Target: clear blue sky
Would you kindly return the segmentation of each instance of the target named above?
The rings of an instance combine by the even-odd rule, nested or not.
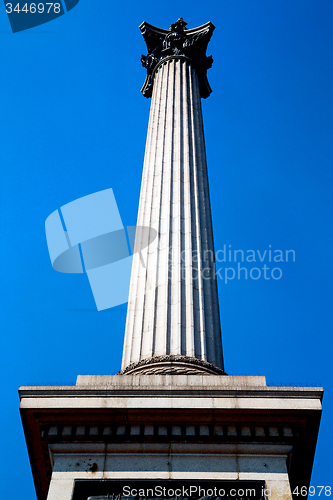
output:
[[[321,385],[325,387],[324,410],[313,472],[312,485],[332,485],[331,467],[332,439],[332,192],[333,2],[329,0],[252,0],[132,2],[82,0],[71,12],[48,24],[12,35],[4,6],[0,8],[0,77],[1,237],[1,417],[2,421],[0,498],[13,493],[15,498],[36,499],[19,414],[18,385],[74,385],[78,374],[115,374],[120,368],[126,311],[125,305],[97,313],[86,275],[63,275],[52,270],[46,245],[44,223],[50,212],[75,199],[108,188],[113,188],[124,224],[133,226],[136,220],[150,102],[139,93],[146,74],[139,61],[146,48],[138,27],[143,20],[165,29],[181,15],[192,28],[211,20],[217,26],[208,50],[215,60],[208,77],[214,93],[203,103],[203,108],[216,250],[232,244],[232,249],[295,249],[296,261],[280,264],[284,276],[279,280],[234,280],[226,284],[219,279],[219,293],[226,369],[229,374],[266,375],[269,385]]]

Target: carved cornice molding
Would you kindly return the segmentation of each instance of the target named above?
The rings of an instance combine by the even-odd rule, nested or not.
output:
[[[163,62],[172,56],[173,57],[185,58],[191,62],[195,68],[199,78],[200,92],[201,97],[207,98],[212,91],[207,79],[207,70],[212,66],[213,60],[212,56],[206,56],[207,47],[213,32],[215,28],[213,24],[209,22],[199,27],[192,29],[185,29],[186,23],[181,17],[176,23],[172,24],[168,30],[161,29],[144,22],[139,26],[147,46],[148,54],[140,56],[142,64],[147,70],[147,76],[141,91],[146,98],[151,97],[153,87],[155,71],[161,62]]]

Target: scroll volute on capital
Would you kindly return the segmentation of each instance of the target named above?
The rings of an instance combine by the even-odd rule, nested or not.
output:
[[[206,52],[208,44],[215,28],[213,24],[209,22],[199,27],[191,29],[186,29],[187,24],[181,17],[167,30],[158,28],[146,22],[144,22],[139,26],[147,46],[148,55],[142,55],[141,58],[142,65],[147,69],[146,79],[141,91],[146,98],[151,97],[154,83],[154,77],[156,69],[165,61],[169,59],[183,59],[189,61],[194,67],[199,77],[200,95],[203,98],[207,98],[212,91],[207,79],[207,70],[212,66],[213,62],[212,56],[207,56]]]

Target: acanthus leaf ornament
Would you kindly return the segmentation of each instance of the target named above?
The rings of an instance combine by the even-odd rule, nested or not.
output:
[[[165,60],[171,58],[183,58],[190,61],[195,68],[199,78],[200,94],[201,98],[207,98],[212,91],[207,79],[207,70],[212,67],[213,60],[212,56],[206,56],[207,46],[215,28],[213,24],[209,22],[199,27],[191,29],[186,29],[187,23],[180,17],[176,23],[172,24],[168,30],[158,28],[145,22],[140,27],[141,31],[147,46],[148,54],[140,56],[142,64],[147,70],[147,76],[141,91],[145,97],[151,98],[154,81],[154,74],[157,67]]]

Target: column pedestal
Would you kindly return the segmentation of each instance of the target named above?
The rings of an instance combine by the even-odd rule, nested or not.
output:
[[[117,375],[113,376],[79,376],[75,387],[20,387],[21,412],[36,488],[38,500],[87,500],[88,496],[106,496],[115,492],[121,481],[123,486],[137,480],[143,487],[148,479],[156,484],[167,481],[170,486],[177,484],[228,487],[229,482],[238,482],[242,487],[253,483],[257,488],[270,487],[272,500],[290,499],[289,489],[309,485],[321,411],[322,388],[266,387],[265,377],[245,377],[197,375],[184,376]]]

